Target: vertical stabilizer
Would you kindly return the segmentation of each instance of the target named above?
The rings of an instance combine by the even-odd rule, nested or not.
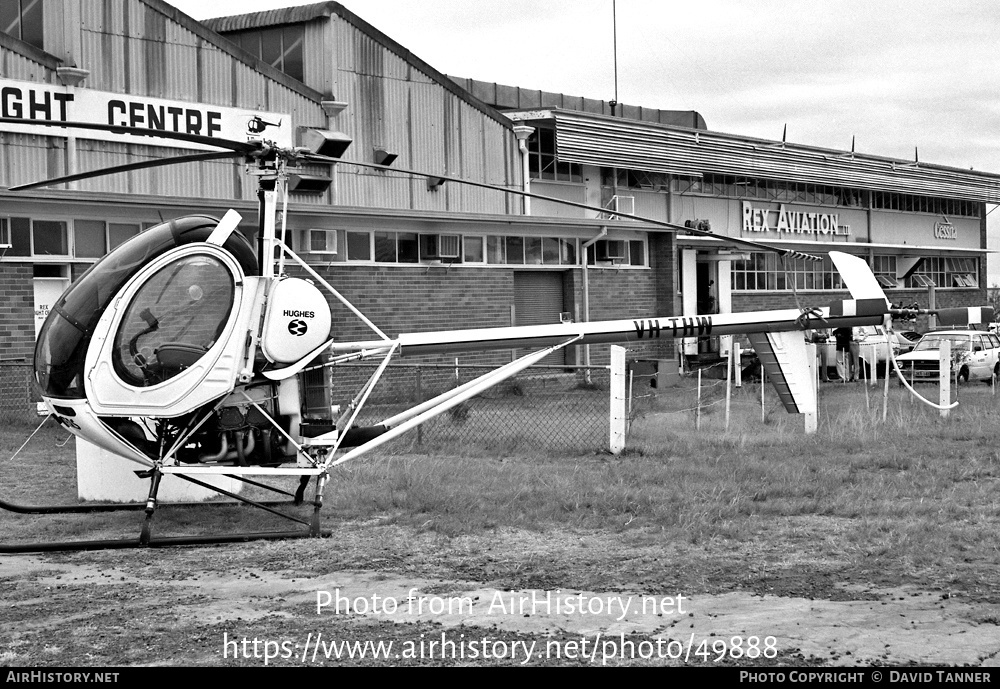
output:
[[[866,261],[860,257],[832,250],[829,255],[845,283],[852,296],[856,300],[881,298],[887,305],[889,302],[884,292]]]

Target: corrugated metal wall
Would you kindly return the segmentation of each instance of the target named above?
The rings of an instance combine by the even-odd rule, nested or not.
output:
[[[353,138],[353,143],[344,158],[373,163],[373,149],[378,146],[399,154],[395,166],[495,184],[518,186],[520,165],[511,166],[511,149],[516,155],[516,142],[510,129],[446,88],[371,37],[334,14],[327,22],[326,43],[332,63],[327,73],[321,66],[314,67],[329,77],[334,97],[349,104],[336,120],[336,127]],[[378,171],[348,171],[345,167],[340,179],[340,204],[405,209],[474,212],[502,214],[519,207],[500,192],[448,183],[436,191],[428,191],[425,180]]]
[[[17,80],[45,82],[50,82],[53,71],[44,65],[7,49],[0,49],[0,68],[4,77]]]
[[[66,3],[65,31],[79,31],[66,41],[78,47],[77,66],[91,71],[82,87],[96,90],[289,113],[296,125],[326,127],[326,118],[318,102],[264,75],[141,0],[90,0]],[[226,161],[188,164],[80,182],[79,187],[86,190],[191,197],[253,199],[255,185],[239,179],[232,169],[240,164]],[[3,157],[2,184],[18,184],[64,173],[64,159],[55,167],[50,151],[61,138],[4,135],[4,141],[13,149]],[[78,137],[78,170],[86,170],[179,153],[169,148],[103,143]],[[51,71],[9,50],[1,51],[4,78],[53,83]],[[59,53],[60,47],[55,40],[51,50]]]
[[[1000,202],[1000,177],[931,165],[921,165],[870,156],[839,154],[833,151],[754,140],[713,132],[686,130],[567,112],[556,112],[556,142],[560,159],[567,162],[696,176],[708,172],[723,174],[939,196],[996,203]]]
[[[375,146],[399,154],[395,166],[516,188],[520,187],[520,158],[511,128],[486,109],[467,100],[452,83],[422,70],[420,60],[409,60],[337,14],[306,22],[305,79],[309,86],[297,91],[212,43],[210,35],[173,20],[162,5],[151,0],[69,0],[51,49],[65,55],[75,52],[76,65],[91,72],[82,87],[95,90],[287,113],[296,127],[338,128],[354,140],[344,159],[373,163]],[[430,191],[422,177],[339,166],[335,204],[347,206],[488,213],[519,212],[520,203],[503,193],[451,183]],[[213,162],[190,164],[80,182],[78,187],[85,190],[189,197],[253,199],[255,185],[240,178],[239,163]],[[12,147],[1,172],[4,184],[18,184],[64,173],[65,159],[53,153],[64,139],[6,135]],[[88,170],[172,154],[173,148],[101,143],[78,136],[78,170]],[[51,69],[3,49],[4,77],[53,83]],[[349,106],[329,123],[316,97],[303,94],[315,90]],[[295,202],[310,204],[328,203],[333,195],[296,195]]]

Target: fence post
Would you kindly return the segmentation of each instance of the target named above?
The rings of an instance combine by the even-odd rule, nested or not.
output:
[[[700,430],[701,426],[701,404],[702,382],[702,369],[698,367],[697,374],[697,386],[696,409],[696,430]]]
[[[725,429],[728,433],[730,422],[731,397],[732,379],[732,374],[734,363],[734,348],[730,347],[727,360],[726,385],[725,421]]]
[[[763,364],[761,364],[761,387],[760,391],[761,421],[763,424],[766,420],[765,413],[765,404],[764,389],[766,385],[766,372],[764,368]]]
[[[611,367],[610,386],[610,450],[612,454],[618,454],[625,448],[626,388],[625,363],[626,349],[613,344],[610,348],[610,363]]]
[[[951,404],[951,342],[946,339],[942,339],[941,345],[939,351],[939,404],[943,406]],[[949,409],[945,408],[940,410],[940,416],[943,418],[949,418]],[[956,375],[956,389],[958,388]]]
[[[738,342],[734,343],[735,353],[734,364],[735,388],[742,388],[742,347]]]
[[[415,380],[416,392],[416,400],[417,404],[421,404],[423,401],[422,382],[422,371],[419,365],[416,368],[416,376]],[[423,424],[419,424],[416,429],[417,431],[416,445],[422,445],[422,438]]]

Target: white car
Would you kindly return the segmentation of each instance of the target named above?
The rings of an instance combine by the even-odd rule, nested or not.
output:
[[[925,334],[916,345],[911,352],[898,356],[896,360],[907,379],[913,381],[937,381],[939,374],[939,353],[942,341],[951,341],[952,359],[951,373],[961,382],[972,380],[991,381],[994,376],[1000,375],[1000,337],[990,332],[971,330],[939,330]]]

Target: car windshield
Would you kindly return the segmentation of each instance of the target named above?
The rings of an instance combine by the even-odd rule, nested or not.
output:
[[[969,335],[959,334],[927,334],[918,342],[913,351],[935,351],[939,350],[943,341],[951,341],[952,351],[969,351],[971,347],[971,339]]]

